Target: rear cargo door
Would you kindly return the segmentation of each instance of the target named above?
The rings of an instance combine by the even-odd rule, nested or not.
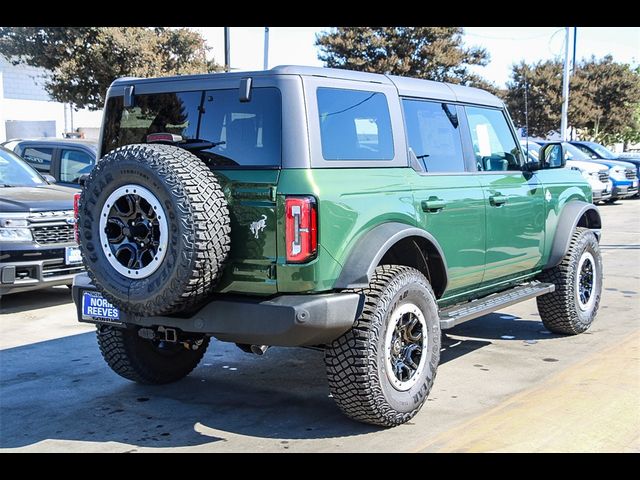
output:
[[[276,187],[280,170],[214,170],[223,187],[229,206],[231,222],[231,246],[229,262],[222,278],[216,290],[223,292],[276,294],[275,264],[277,259],[276,240]]]
[[[237,88],[204,91],[199,137],[213,144],[211,148],[201,150],[197,153],[217,175],[222,185],[229,204],[231,223],[231,247],[229,263],[217,290],[223,292],[248,292],[267,295],[276,293],[275,263],[277,258],[276,241],[276,190],[281,164],[282,151],[281,102],[280,91],[274,87],[258,87],[252,89],[250,101],[240,101]]]

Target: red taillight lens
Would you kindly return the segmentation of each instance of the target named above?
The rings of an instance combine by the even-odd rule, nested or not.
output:
[[[81,193],[75,193],[74,196],[74,234],[76,243],[79,243],[79,234],[78,221],[79,203],[81,195]]]
[[[288,263],[304,263],[316,257],[317,251],[317,211],[315,197],[305,196],[303,197],[287,197],[285,201],[286,220],[285,224],[286,234],[286,258]]]

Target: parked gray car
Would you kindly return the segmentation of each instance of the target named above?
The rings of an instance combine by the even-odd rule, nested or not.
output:
[[[88,140],[52,138],[40,138],[36,139],[14,139],[1,144],[16,153],[40,173],[44,175],[51,175],[58,184],[74,188],[80,188],[80,182],[82,177],[89,174],[95,165],[97,150],[97,143]]]

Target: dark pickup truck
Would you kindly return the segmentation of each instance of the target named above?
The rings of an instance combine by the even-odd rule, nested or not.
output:
[[[52,184],[14,153],[0,146],[0,296],[7,294],[31,290],[58,285],[71,285],[75,274],[84,270],[79,250],[74,238],[74,227],[73,204],[74,194],[77,190]]]

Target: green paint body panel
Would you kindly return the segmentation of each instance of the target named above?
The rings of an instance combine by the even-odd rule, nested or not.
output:
[[[484,295],[523,281],[537,274],[548,259],[559,216],[566,202],[577,200],[591,201],[591,192],[579,173],[568,169],[543,170],[535,173],[505,172],[486,174],[420,174],[409,168],[318,169],[248,170],[216,170],[229,202],[231,217],[231,255],[223,276],[216,290],[221,293],[236,293],[267,296],[279,293],[309,293],[331,291],[334,285],[359,239],[379,224],[397,222],[425,229],[437,240],[446,258],[449,278],[448,287],[438,302],[443,306]],[[284,199],[286,195],[313,195],[318,201],[318,256],[307,264],[287,264],[285,257]],[[251,230],[252,222],[265,222],[257,237]],[[491,199],[498,195],[506,198],[506,203],[496,206]],[[445,205],[440,210],[428,210],[429,205]]]
[[[277,256],[276,188],[281,170],[215,170],[228,202],[231,222],[231,246],[230,255],[223,276],[215,289],[220,293],[246,293],[260,295],[272,295],[277,293],[275,270],[274,266]],[[264,229],[260,229],[257,236],[251,229],[252,222],[260,222],[264,219]]]

